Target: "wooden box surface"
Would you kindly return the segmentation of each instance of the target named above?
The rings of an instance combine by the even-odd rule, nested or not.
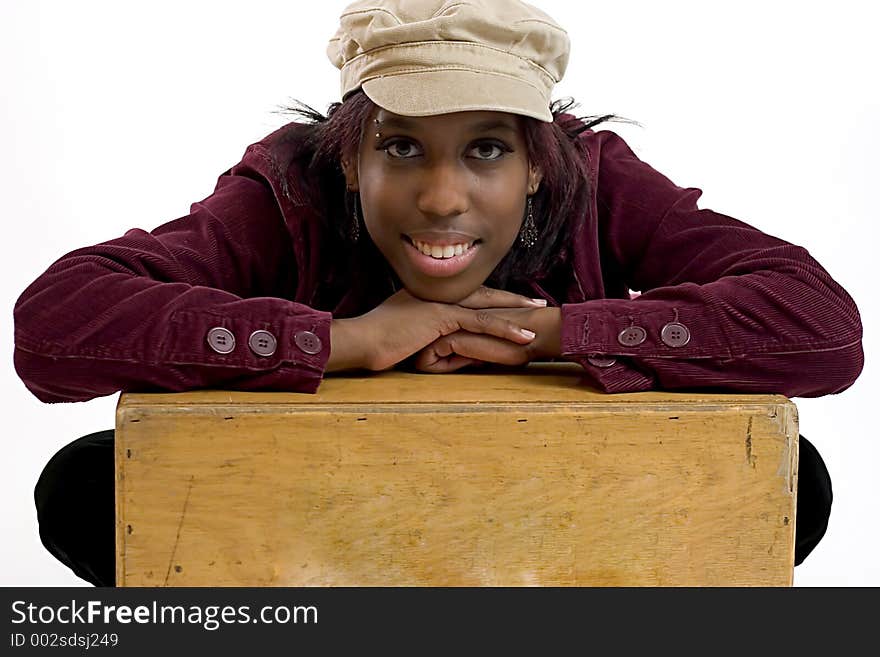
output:
[[[531,585],[695,586],[792,585],[798,436],[796,405],[784,396],[652,392],[608,395],[584,386],[579,364],[536,362],[519,371],[430,375],[393,371],[361,376],[327,376],[318,394],[205,391],[170,394],[121,394],[117,410],[117,583],[122,586],[508,586]]]

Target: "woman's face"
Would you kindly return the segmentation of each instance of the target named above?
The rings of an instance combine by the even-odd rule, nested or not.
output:
[[[540,173],[529,165],[520,117],[509,113],[484,111],[466,111],[426,117],[402,117],[377,107],[368,120],[355,165],[345,157],[342,164],[350,190],[358,190],[367,232],[409,292],[421,299],[454,303],[463,299],[483,284],[514,243],[523,221],[527,196],[535,193],[541,181]]]

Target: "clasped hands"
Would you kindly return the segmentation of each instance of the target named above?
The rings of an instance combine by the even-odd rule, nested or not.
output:
[[[397,292],[376,308],[356,319],[361,337],[369,347],[365,364],[373,371],[388,369],[403,361],[418,371],[433,373],[452,372],[467,366],[493,363],[514,366],[523,365],[534,360],[547,360],[560,356],[561,326],[561,308],[543,306],[522,295],[482,286],[470,295],[454,304],[427,301],[417,298],[404,289]],[[531,330],[535,335],[531,337],[522,333],[521,329]]]
[[[411,362],[415,370],[434,373],[450,372],[469,366],[480,366],[491,363],[516,366],[523,365],[536,360],[547,360],[560,356],[561,317],[559,308],[530,305],[530,307],[516,308],[487,308],[483,310],[487,315],[509,320],[535,333],[535,337],[523,343],[485,333],[476,333],[462,329],[440,337],[417,353]]]

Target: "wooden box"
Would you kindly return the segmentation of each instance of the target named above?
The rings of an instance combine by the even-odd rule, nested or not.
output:
[[[117,407],[117,581],[120,586],[595,586],[692,586],[791,585],[793,573],[798,431],[796,405],[782,395],[647,393],[608,395],[585,386],[579,364],[537,362],[518,370],[431,375],[396,371],[348,376],[328,375],[317,394],[204,391],[170,394],[122,394]]]

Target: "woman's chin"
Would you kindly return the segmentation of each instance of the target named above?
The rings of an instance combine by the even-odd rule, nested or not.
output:
[[[472,286],[464,287],[457,285],[446,285],[442,283],[428,286],[411,285],[403,284],[410,294],[424,301],[452,304],[458,303],[474,292],[479,286],[471,288]]]

